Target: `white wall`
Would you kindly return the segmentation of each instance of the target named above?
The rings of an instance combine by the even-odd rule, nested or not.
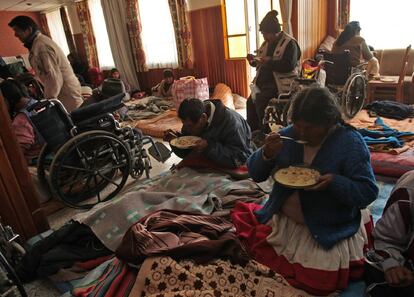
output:
[[[190,11],[204,8],[209,7],[217,6],[221,5],[221,0],[187,0],[189,9]]]

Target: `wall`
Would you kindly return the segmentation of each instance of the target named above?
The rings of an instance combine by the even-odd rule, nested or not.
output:
[[[197,77],[207,77],[210,86],[213,87],[218,83],[226,83],[232,90],[232,91],[246,97],[248,96],[247,64],[245,59],[240,59],[226,60],[224,52],[223,24],[222,17],[222,10],[221,6],[214,6],[190,11],[190,19],[191,23],[194,52],[194,63],[195,73]]]
[[[204,8],[216,6],[220,6],[221,4],[221,0],[188,0],[188,8],[190,11]]]
[[[25,15],[31,17],[36,23],[40,24],[39,13],[29,12],[0,11],[0,56],[14,56],[16,55],[27,54],[28,50],[22,45],[21,41],[14,36],[14,31],[7,24],[16,16],[21,15]]]

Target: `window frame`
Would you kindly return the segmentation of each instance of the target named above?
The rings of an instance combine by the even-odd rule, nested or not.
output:
[[[253,50],[257,50],[260,46],[260,35],[259,28],[258,24],[260,20],[258,18],[258,1],[264,1],[262,0],[254,0],[254,16],[255,24],[249,24],[248,0],[243,0],[244,13],[245,17],[244,19],[245,23],[245,34],[233,34],[229,35],[227,32],[228,29],[227,18],[226,0],[223,0],[222,7],[223,30],[223,34],[225,55],[225,60],[238,60],[246,58],[244,57],[230,57],[229,38],[234,37],[239,37],[246,36],[246,50],[248,55]],[[250,40],[251,30],[255,30],[255,40],[256,48],[251,50],[250,45]],[[274,4],[275,0],[266,0],[270,2],[270,6],[271,10],[276,8]],[[280,4],[278,12],[280,17]],[[283,26],[282,21],[280,24],[282,28]]]

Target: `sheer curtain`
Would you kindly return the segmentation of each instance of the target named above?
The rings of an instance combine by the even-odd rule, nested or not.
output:
[[[363,1],[351,1],[350,10],[350,21],[359,21],[361,28],[361,36],[366,40],[367,44],[372,46],[376,49],[405,48],[410,44],[414,46],[414,34],[411,22],[414,9],[414,1],[398,0],[388,1],[390,0],[365,0]]]
[[[174,68],[178,67],[177,45],[176,44],[172,19],[168,3],[168,0],[140,0],[138,4],[142,23],[142,38],[143,46],[146,56],[146,61],[149,68],[164,68],[169,67]]]
[[[111,68],[115,67],[114,60],[112,54],[110,45],[108,35],[106,31],[106,25],[101,4],[100,0],[88,0],[88,4],[92,23],[93,31],[95,37],[99,64],[101,68]]]
[[[110,38],[110,42],[112,49],[113,57],[116,62],[117,67],[122,76],[122,79],[127,81],[134,89],[139,88],[139,84],[133,61],[133,57],[131,49],[131,44],[128,33],[126,24],[127,20],[126,14],[127,10],[125,1],[102,0],[102,6],[106,21],[108,34]]]
[[[57,10],[46,14],[47,21],[51,37],[54,42],[62,49],[63,53],[67,56],[70,53],[63,25],[61,18],[60,12],[61,11]]]

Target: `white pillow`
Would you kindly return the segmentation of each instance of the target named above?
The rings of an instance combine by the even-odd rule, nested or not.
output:
[[[319,49],[327,51],[332,51],[333,45],[336,39],[333,37],[329,35],[324,39],[324,40],[319,47]]]

